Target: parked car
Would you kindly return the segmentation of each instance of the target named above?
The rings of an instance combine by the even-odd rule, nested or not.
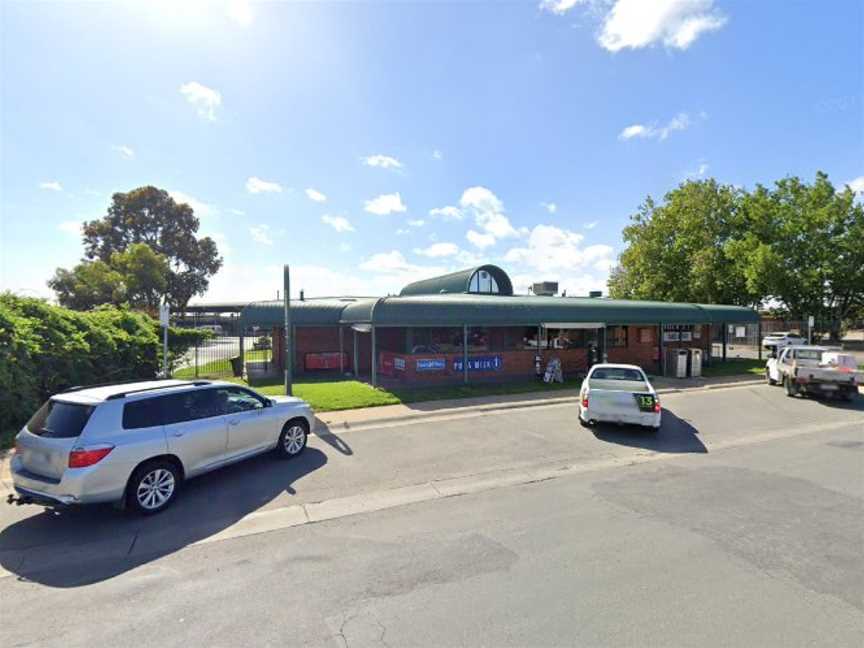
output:
[[[824,347],[816,346],[791,346],[782,350],[778,357],[768,359],[766,366],[766,381],[771,385],[782,384],[788,396],[808,394],[831,396],[835,395],[850,401],[858,392],[858,386],[864,383],[864,372],[851,368],[847,359],[841,357],[848,354],[838,353]]]
[[[242,386],[226,382],[164,380],[77,388],[52,396],[18,433],[11,468],[14,487],[24,502],[53,506],[112,502],[144,514],[157,513],[171,504],[182,481],[270,450],[286,460],[297,456],[304,450],[314,419],[310,406],[300,399],[289,397],[268,398]]]
[[[616,364],[596,364],[591,369],[583,382],[580,390],[579,419],[582,426],[590,426],[600,422],[607,422],[645,426],[655,431],[659,429],[661,424],[661,407],[658,395],[642,369],[636,365]]]
[[[765,349],[779,351],[781,349],[791,345],[803,345],[808,342],[805,338],[798,334],[790,332],[774,332],[764,337],[762,341],[762,345]]]

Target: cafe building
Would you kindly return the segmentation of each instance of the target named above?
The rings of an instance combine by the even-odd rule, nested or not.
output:
[[[287,356],[291,358],[293,376],[349,374],[377,385],[422,385],[455,382],[519,380],[534,377],[556,358],[565,377],[574,378],[584,374],[593,362],[603,361],[635,364],[652,374],[662,373],[671,349],[700,349],[703,363],[711,362],[712,340],[721,340],[724,355],[727,327],[759,322],[755,310],[737,306],[624,300],[544,294],[516,295],[507,272],[494,265],[484,265],[406,285],[397,296],[310,298],[291,301],[287,336],[283,301],[254,302],[245,306],[240,314],[243,330],[268,331],[272,337],[274,370],[283,370]],[[538,292],[553,292],[555,287],[540,283]]]

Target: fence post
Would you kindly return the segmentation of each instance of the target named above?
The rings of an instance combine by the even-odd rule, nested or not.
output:
[[[466,323],[463,327],[463,379],[465,384],[469,383],[468,364],[468,326]]]
[[[757,323],[757,340],[756,340],[758,351],[758,360],[762,362],[762,346],[761,342],[762,336],[762,331],[761,316]]]

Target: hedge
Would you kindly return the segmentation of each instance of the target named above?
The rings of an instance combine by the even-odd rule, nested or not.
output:
[[[108,306],[85,312],[75,311],[50,304],[43,300],[4,293],[0,295],[0,430],[5,440],[22,426],[40,404],[51,395],[72,386],[137,379],[153,379],[161,368],[162,346],[158,322],[145,314],[127,309]],[[194,330],[170,328],[169,333],[169,362],[170,366],[193,345],[211,334]]]

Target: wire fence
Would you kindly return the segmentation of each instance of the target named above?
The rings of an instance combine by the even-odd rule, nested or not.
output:
[[[226,330],[220,326],[205,324],[194,328],[206,331],[210,334],[207,339],[189,349],[174,367],[173,377],[183,379],[204,378],[221,379],[238,377],[244,374],[244,368],[241,364],[241,343],[243,348],[242,357],[247,369],[252,368],[269,372],[273,363],[273,344],[269,333],[262,333],[251,329],[246,331],[234,330]]]

